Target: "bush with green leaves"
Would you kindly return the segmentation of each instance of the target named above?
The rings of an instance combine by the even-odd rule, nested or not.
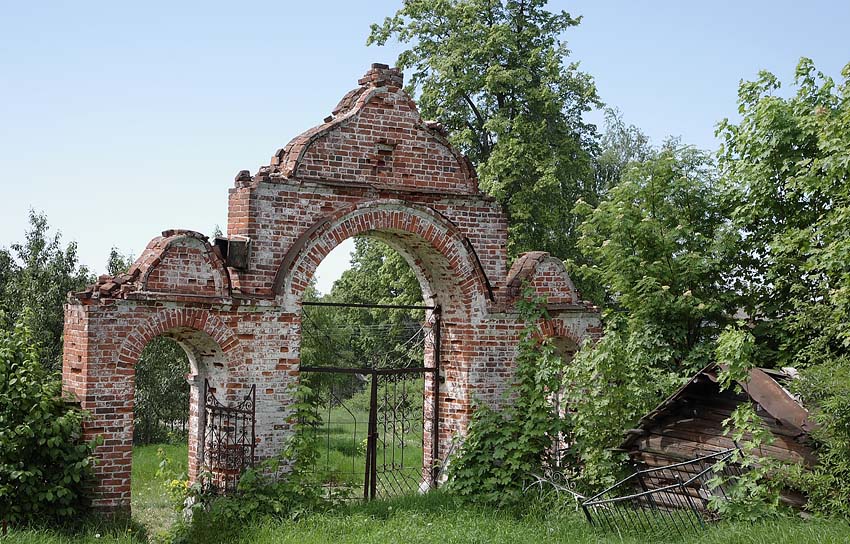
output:
[[[85,414],[63,401],[60,380],[43,369],[39,351],[27,327],[20,322],[11,329],[0,327],[0,519],[15,523],[74,520],[86,507],[85,485],[93,462],[92,455],[94,444],[82,441],[81,425]]]
[[[798,465],[789,468],[785,477],[795,486],[804,491],[808,498],[807,509],[821,515],[832,515],[850,518],[850,359],[845,357],[810,367],[802,371],[801,378],[792,383],[792,389],[810,406],[814,408],[814,419],[820,425],[811,432],[817,446],[818,462],[810,471]]]
[[[189,514],[184,521],[175,525],[172,530],[173,542],[234,542],[245,525],[263,520],[297,519],[311,512],[321,510],[333,504],[333,497],[326,496],[316,465],[321,453],[315,433],[296,432],[281,453],[243,472],[235,493],[228,495],[218,495],[209,483],[210,474],[202,474],[196,482],[187,488],[188,494],[181,497],[180,506],[188,504]],[[293,405],[294,415],[298,428],[318,425],[322,423],[309,400],[313,393],[308,386],[301,384],[296,393],[297,402]],[[170,492],[178,486],[173,481],[166,484]]]
[[[563,431],[561,419],[554,409],[551,400],[551,392],[559,390],[561,373],[564,365],[551,339],[542,339],[539,334],[538,322],[546,315],[540,300],[530,300],[531,292],[526,291],[524,300],[518,304],[521,316],[525,323],[520,340],[513,384],[499,410],[480,404],[476,405],[465,439],[456,456],[450,461],[448,491],[472,503],[496,506],[514,506],[524,501],[524,486],[534,473],[541,473],[544,467],[552,461],[552,449],[555,439]]]
[[[610,319],[604,336],[596,345],[585,344],[566,369],[564,377],[566,401],[572,412],[569,439],[571,446],[569,453],[577,472],[576,484],[586,491],[597,490],[613,483],[622,472],[627,457],[614,449],[623,441],[625,431],[633,427],[637,421],[683,382],[681,374],[672,370],[673,351],[661,332],[638,321],[629,321],[621,317]]]

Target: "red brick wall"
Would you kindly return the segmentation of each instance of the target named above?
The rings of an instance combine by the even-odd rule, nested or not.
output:
[[[420,280],[425,301],[442,307],[440,352],[445,383],[440,387],[439,456],[447,455],[451,442],[464,434],[476,400],[498,407],[511,383],[518,336],[521,329],[513,304],[526,282],[548,302],[552,320],[542,324],[543,333],[568,338],[573,345],[600,333],[597,309],[581,301],[561,262],[537,251],[521,256],[507,273],[507,222],[495,200],[479,192],[475,175],[465,159],[448,146],[441,127],[421,120],[411,99],[402,91],[401,73],[376,64],[323,124],[295,138],[254,175],[240,170],[229,196],[227,235],[249,237],[251,250],[246,270],[229,269],[204,235],[174,229],[154,238],[127,274],[102,278],[85,292],[76,294],[66,309],[63,377],[66,390],[77,395],[83,406],[93,414],[86,435],[102,434],[106,441],[98,450],[96,506],[106,509],[128,509],[132,439],[134,366],[146,343],[160,334],[177,339],[186,350],[191,362],[190,465],[193,477],[200,466],[202,422],[199,391],[207,378],[226,401],[236,402],[248,387],[257,384],[257,453],[262,458],[278,453],[292,430],[292,393],[299,376],[301,297],[318,264],[341,241],[360,234],[384,240],[406,258]],[[431,380],[426,380],[426,431],[433,427]],[[426,466],[431,464],[430,433],[426,432]],[[427,349],[425,365],[433,363],[433,349]]]
[[[186,238],[170,245],[162,254],[160,263],[152,268],[143,282],[142,289],[146,291],[212,296],[219,296],[223,294],[225,286],[220,271],[214,269],[210,256],[199,242],[191,238]]]

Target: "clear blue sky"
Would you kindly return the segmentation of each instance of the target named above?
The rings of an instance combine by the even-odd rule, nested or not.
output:
[[[369,24],[395,11],[401,1],[231,2],[61,2],[0,0],[0,173],[4,202],[0,219],[0,247],[22,239],[29,207],[47,213],[50,224],[62,231],[65,239],[78,241],[81,260],[101,273],[111,245],[138,255],[149,239],[167,227],[189,228],[207,233],[226,222],[227,191],[237,171],[265,165],[274,151],[323,118],[373,61],[393,63],[400,49],[365,47]],[[799,56],[810,56],[821,70],[835,77],[850,58],[850,1],[778,1],[646,2],[582,0],[551,2],[550,7],[585,16],[582,25],[566,34],[573,56],[595,79],[604,102],[621,110],[627,121],[639,126],[657,143],[670,134],[700,147],[715,148],[714,125],[722,118],[735,115],[737,83],[765,67],[789,82]],[[346,265],[344,251],[322,268],[323,287]]]

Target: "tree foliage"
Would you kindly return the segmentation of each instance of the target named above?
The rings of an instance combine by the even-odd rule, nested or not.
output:
[[[849,515],[850,487],[846,485],[850,471],[850,413],[847,394],[850,389],[848,367],[850,340],[850,230],[850,64],[844,68],[839,84],[816,70],[811,60],[803,58],[797,68],[793,93],[786,97],[780,95],[781,83],[775,75],[762,71],[756,81],[742,83],[739,90],[740,123],[722,122],[718,132],[723,140],[720,163],[735,226],[742,234],[735,271],[742,280],[747,312],[753,318],[756,347],[765,359],[778,366],[789,365],[802,369],[802,379],[793,384],[822,426],[814,435],[819,444],[819,463],[812,472],[797,471],[796,483],[808,493],[810,510],[822,513]]]
[[[400,54],[397,65],[411,73],[409,88],[417,97],[423,115],[441,122],[449,131],[452,143],[470,158],[478,171],[482,188],[500,201],[509,218],[509,254],[514,255],[530,250],[545,250],[561,258],[574,257],[577,222],[570,209],[579,197],[594,203],[597,196],[591,155],[596,130],[582,119],[583,113],[599,103],[593,80],[578,69],[577,63],[565,63],[570,53],[561,35],[581,22],[564,11],[554,13],[545,9],[546,0],[411,0],[380,24],[373,24],[368,43],[382,45],[394,38],[411,46]]]
[[[739,112],[743,118],[737,125],[724,120],[718,131],[724,142],[720,156],[735,225],[743,233],[736,273],[746,281],[747,313],[759,318],[758,338],[771,348],[777,363],[809,364],[846,355],[850,337],[847,317],[850,301],[850,167],[850,65],[844,69],[844,81],[839,85],[816,70],[811,60],[802,59],[796,71],[796,93],[790,98],[779,97],[780,81],[773,75],[763,71],[756,81],[743,83],[739,91]]]
[[[25,313],[12,330],[0,329],[0,519],[17,523],[71,520],[81,512],[86,503],[84,488],[93,461],[91,457],[93,445],[81,440],[83,412],[64,403],[61,392],[61,381],[42,367],[38,345],[25,324],[34,321]]]
[[[143,351],[136,366],[134,402],[134,442],[144,444],[162,442],[185,441],[189,412],[189,386],[186,376],[190,369],[186,353],[180,345],[172,339],[164,337],[157,337],[150,341]]]
[[[619,183],[622,175],[630,164],[636,162],[640,163],[651,158],[653,150],[648,137],[636,125],[627,125],[620,111],[612,108],[606,108],[604,112],[604,124],[598,145],[598,149],[594,157],[594,167],[596,174],[596,187],[594,194],[603,195],[611,188]]]
[[[569,455],[578,482],[585,490],[597,490],[613,483],[620,474],[626,455],[615,450],[623,440],[625,431],[633,427],[637,421],[682,383],[682,372],[675,372],[674,351],[666,340],[662,330],[636,320],[629,320],[620,316],[609,319],[604,337],[595,345],[586,344],[567,366],[563,378],[566,403],[571,412],[569,441],[571,445]]]
[[[29,228],[23,242],[12,244],[9,249],[0,249],[0,308],[11,323],[23,320],[30,332],[30,336],[40,349],[44,366],[49,371],[58,370],[61,366],[64,313],[63,307],[67,294],[72,291],[80,290],[94,280],[88,269],[78,263],[76,242],[63,246],[60,233],[51,234],[45,215],[31,211],[29,215]]]
[[[405,341],[420,328],[425,317],[423,310],[379,308],[304,307],[302,359],[305,365],[324,365],[357,367],[367,365],[379,365],[388,360],[415,358],[421,363],[422,351],[407,351]],[[419,282],[403,256],[379,240],[356,237],[354,250],[351,256],[351,265],[334,284],[330,293],[323,296],[311,289],[304,298],[340,303],[420,306],[424,304]]]
[[[729,227],[727,209],[719,189],[712,160],[706,153],[671,141],[642,161],[632,162],[596,209],[582,201],[575,208],[585,219],[580,228],[581,237],[579,244],[587,263],[577,270],[587,284],[600,286],[600,291],[593,294],[598,301],[659,335],[673,353],[668,362],[689,372],[704,366],[712,355],[711,342],[735,311],[737,300],[728,271],[728,261],[735,254],[737,235]]]

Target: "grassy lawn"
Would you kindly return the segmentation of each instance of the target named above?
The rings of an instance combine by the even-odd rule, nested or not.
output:
[[[527,515],[521,517],[497,510],[464,506],[451,497],[437,493],[363,504],[357,503],[331,512],[315,514],[296,521],[264,522],[238,528],[237,536],[218,534],[201,535],[197,542],[232,542],[248,544],[375,543],[445,544],[460,543],[615,543],[634,544],[650,542],[654,544],[669,543],[703,544],[850,543],[850,525],[842,521],[805,521],[795,518],[783,518],[755,524],[717,524],[705,531],[680,537],[672,534],[642,534],[626,536],[594,532],[577,512],[562,512],[530,500]],[[171,524],[177,517],[160,481],[154,477],[158,463],[156,450],[163,447],[174,461],[186,462],[185,446],[155,446],[138,447],[134,454],[133,485],[133,522],[90,522],[77,534],[66,534],[52,530],[12,531],[1,543],[46,544],[145,543]]]
[[[548,514],[538,511],[521,518],[490,509],[463,507],[450,498],[439,494],[377,502],[327,514],[315,515],[297,522],[266,523],[246,528],[236,542],[247,544],[263,544],[282,543],[315,544],[332,542],[336,544],[363,543],[445,544],[462,543],[570,543],[674,543],[703,544],[850,543],[850,527],[846,522],[830,521],[803,522],[796,519],[785,519],[756,524],[735,524],[717,525],[702,533],[689,535],[684,538],[668,534],[643,534],[628,536],[595,533],[577,513]]]
[[[132,505],[133,519],[145,528],[149,534],[154,535],[165,531],[172,525],[180,514],[175,510],[173,501],[165,489],[163,479],[156,478],[156,474],[160,461],[157,455],[158,449],[162,449],[167,456],[172,461],[174,470],[178,473],[185,472],[187,468],[188,453],[186,444],[176,445],[161,444],[157,445],[138,446],[134,448],[131,488],[132,494]]]
[[[421,378],[417,377],[402,384],[409,390],[403,401],[400,396],[402,380],[390,386],[382,386],[379,390],[379,406],[388,409],[378,413],[377,473],[378,478],[377,489],[379,496],[385,498],[417,491],[421,480],[423,461],[422,383]],[[369,414],[368,388],[328,410],[327,405],[319,411],[322,423],[315,431],[321,451],[317,467],[326,486],[338,496],[345,496],[353,499],[362,498],[365,472],[365,459]]]

